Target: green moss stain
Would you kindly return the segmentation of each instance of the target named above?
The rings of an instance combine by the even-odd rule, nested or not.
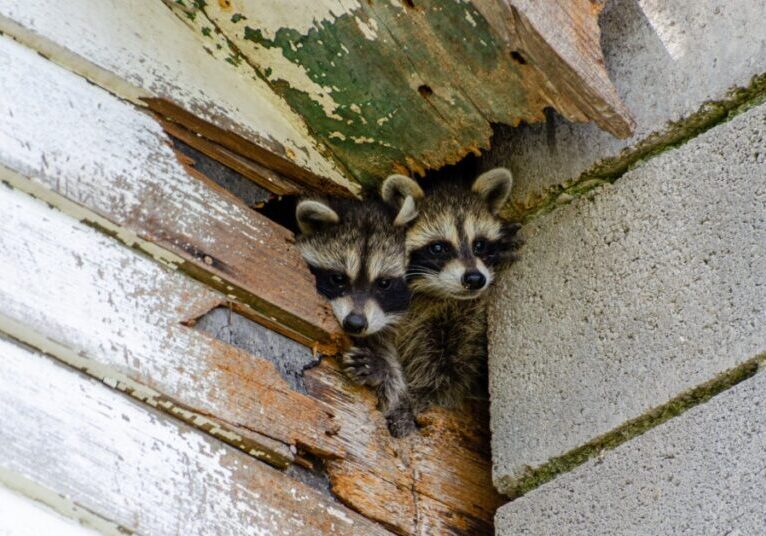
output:
[[[356,11],[320,21],[305,34],[290,28],[271,29],[268,34],[248,20],[241,28],[239,47],[244,55],[254,48],[252,64],[263,78],[304,118],[313,135],[325,144],[359,182],[370,188],[397,166],[417,173],[457,161],[469,152],[488,146],[490,133],[489,120],[484,114],[497,115],[482,106],[493,102],[499,110],[510,101],[516,102],[512,115],[518,114],[526,102],[524,92],[508,95],[515,72],[508,69],[501,52],[502,46],[495,39],[487,23],[470,4],[457,0],[439,1],[418,1],[415,9],[382,1],[362,4]],[[322,94],[307,91],[283,77],[278,65],[259,65],[257,49],[276,49],[283,58],[299,68]],[[457,87],[462,79],[471,80],[472,87]],[[504,98],[487,97],[486,92]],[[492,89],[479,91],[478,86]]]
[[[724,373],[712,380],[686,392],[641,416],[626,423],[613,431],[567,453],[559,457],[554,458],[538,468],[531,469],[516,479],[503,478],[497,484],[501,492],[513,497],[518,497],[564,473],[569,471],[604,452],[615,448],[630,440],[700,404],[705,403],[715,396],[756,374],[761,366],[766,365],[766,354],[762,354]]]
[[[748,86],[734,88],[722,99],[704,103],[696,112],[685,118],[671,123],[661,132],[651,134],[633,146],[622,151],[618,156],[602,160],[575,179],[564,184],[549,188],[537,203],[523,209],[511,209],[504,215],[515,220],[527,222],[550,212],[558,206],[589,192],[600,185],[612,183],[643,162],[667,151],[678,147],[697,136],[766,101],[766,73],[754,77]]]

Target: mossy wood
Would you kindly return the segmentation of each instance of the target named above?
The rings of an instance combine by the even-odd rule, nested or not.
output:
[[[526,0],[335,0],[250,2],[243,0],[73,0],[65,5],[37,0],[8,0],[0,6],[0,30],[115,93],[147,107],[189,131],[185,141],[279,194],[305,189],[337,193],[356,192],[359,184],[370,187],[391,171],[422,174],[490,146],[491,123],[541,122],[548,106],[574,121],[593,121],[616,136],[629,136],[633,123],[604,71],[597,21],[601,0],[539,3]]]

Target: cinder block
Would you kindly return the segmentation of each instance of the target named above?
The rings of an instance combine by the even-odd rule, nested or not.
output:
[[[496,532],[499,536],[512,535],[629,535],[633,536],[682,535],[694,536],[715,534],[737,536],[766,534],[766,510],[763,505],[766,494],[766,372],[762,372],[703,404],[563,476],[502,507],[496,516]]]
[[[766,103],[744,113],[674,150],[669,150],[623,176],[618,182],[598,189],[525,227],[526,246],[521,250],[521,260],[500,277],[489,310],[489,361],[495,485],[506,494],[521,477],[550,460],[579,447],[726,371],[766,351]]]
[[[706,102],[724,99],[731,87],[749,87],[753,76],[766,73],[766,2],[759,0],[728,1],[724,0],[610,0],[601,17],[602,41],[607,67],[622,99],[634,115],[637,125],[635,136],[626,140],[617,140],[594,125],[570,124],[558,119],[552,132],[543,124],[521,129],[502,129],[495,139],[484,166],[505,165],[511,168],[515,175],[514,200],[522,204],[530,203],[548,187],[576,178],[602,160],[619,156],[622,149],[634,146],[652,133],[680,134],[685,128],[670,128],[667,123],[694,115]]]

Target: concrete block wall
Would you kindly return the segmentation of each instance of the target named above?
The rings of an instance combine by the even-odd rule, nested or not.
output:
[[[494,486],[510,497],[496,517],[498,534],[766,534],[766,516],[760,506],[766,487],[761,458],[766,454],[766,421],[752,412],[763,412],[763,374],[756,374],[766,357],[766,2],[611,0],[602,17],[603,38],[613,79],[638,120],[637,134],[631,140],[617,141],[589,126],[561,125],[503,132],[484,165],[509,165],[516,176],[514,212],[527,219],[522,259],[499,279],[489,313],[490,381]]]

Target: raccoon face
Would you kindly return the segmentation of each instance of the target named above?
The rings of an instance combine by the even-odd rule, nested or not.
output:
[[[404,226],[417,216],[415,197],[422,197],[422,192],[413,181],[417,189],[403,196],[404,201],[397,212],[389,206],[377,201],[334,200],[330,201],[304,200],[299,203],[296,213],[301,232],[297,245],[315,278],[317,291],[329,300],[336,317],[346,333],[354,337],[369,336],[395,324],[406,313],[410,300],[410,293],[406,280],[406,259]]]
[[[474,182],[469,192],[451,185],[437,188],[422,202],[419,218],[407,233],[406,246],[409,256],[407,279],[412,290],[447,299],[473,299],[482,295],[493,281],[495,267],[512,257],[512,251],[518,245],[514,237],[519,226],[504,223],[497,215],[509,196],[512,184],[511,172],[503,168],[497,168],[480,175]]]

